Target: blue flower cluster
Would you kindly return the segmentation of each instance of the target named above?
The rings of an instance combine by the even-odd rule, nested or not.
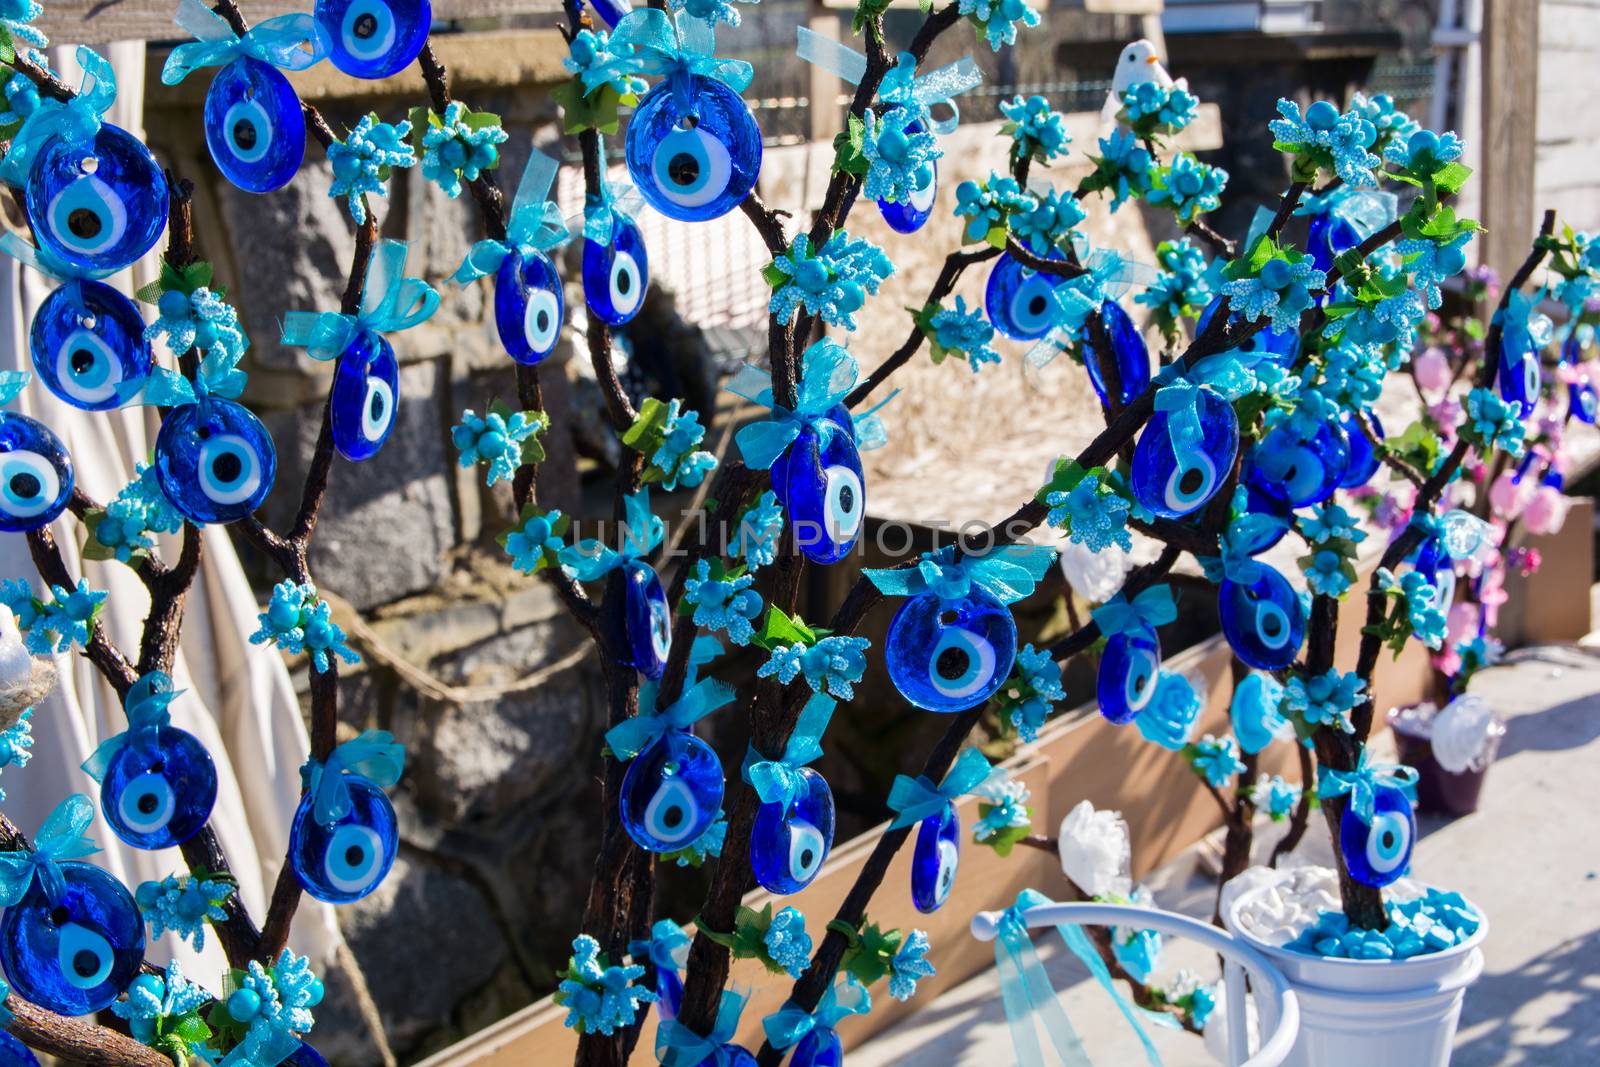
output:
[[[1031,210],[1019,211],[1010,217],[1011,232],[1039,255],[1047,255],[1052,247],[1059,247],[1069,239],[1074,228],[1086,218],[1086,213],[1076,196],[1072,192],[1058,193],[1053,189],[1047,189],[1042,193],[1032,194],[1036,202]]]
[[[1280,146],[1311,158],[1324,169],[1330,169],[1350,188],[1374,188],[1378,185],[1375,169],[1383,163],[1370,149],[1377,140],[1377,129],[1355,109],[1341,115],[1337,107],[1329,101],[1316,101],[1307,108],[1303,117],[1298,103],[1287,99],[1279,99],[1276,108],[1282,117],[1269,122],[1269,128]]]
[[[1114,214],[1126,200],[1148,194],[1152,188],[1154,164],[1151,154],[1129,130],[1119,129],[1099,141],[1101,156],[1095,157],[1097,187],[1112,190],[1113,197],[1111,209]]]
[[[925,958],[931,946],[927,934],[921,930],[914,930],[904,939],[891,961],[891,971],[889,989],[890,995],[903,1003],[915,994],[917,982],[923,978],[932,976],[936,973],[934,967]]]
[[[644,92],[648,85],[643,79],[626,72],[625,67],[618,61],[633,57],[634,51],[630,45],[621,45],[613,49],[608,34],[602,31],[580,30],[569,46],[569,55],[561,60],[564,68],[581,78],[587,95],[602,86],[609,86],[621,96],[633,96]]]
[[[314,1024],[312,1009],[320,1003],[324,994],[323,982],[311,971],[308,959],[284,948],[268,969],[257,960],[251,960],[238,988],[229,997],[226,1003],[228,1015],[248,1027],[248,1040],[260,1044],[272,1043],[284,1035],[299,1035],[308,1032]]]
[[[451,200],[459,196],[465,182],[476,181],[485,171],[495,168],[499,162],[498,146],[509,138],[495,116],[485,113],[472,113],[459,101],[451,101],[441,119],[441,125],[430,124],[423,137],[424,156],[420,168],[425,179],[436,182]]]
[[[851,237],[843,230],[834,233],[814,255],[809,236],[803,233],[796,236],[786,254],[776,258],[767,270],[775,290],[769,302],[769,311],[784,324],[790,323],[801,308],[828,324],[854,330],[854,313],[863,306],[867,293],[875,294],[884,279],[893,273],[894,266],[886,254],[866,240]]]
[[[346,197],[351,216],[359,224],[366,223],[367,209],[363,198],[367,193],[386,196],[385,184],[393,168],[409,168],[418,162],[408,139],[412,128],[409,121],[392,124],[379,122],[374,114],[364,115],[343,141],[336,141],[327,148],[327,155],[333,171],[333,180],[329,192],[330,198]]]
[[[958,13],[970,19],[983,33],[992,50],[998,52],[1003,45],[1015,44],[1018,23],[1030,28],[1040,25],[1040,16],[1026,0],[958,0]]]
[[[1431,177],[1450,164],[1459,161],[1463,152],[1463,143],[1453,131],[1441,135],[1425,129],[1417,129],[1404,142],[1394,141],[1385,149],[1385,159],[1419,178]]]
[[[1134,297],[1135,302],[1150,307],[1173,323],[1185,315],[1193,316],[1210,301],[1214,294],[1205,256],[1198,246],[1186,238],[1162,243],[1157,248],[1157,261],[1160,271],[1153,283]]]
[[[1192,154],[1180,153],[1167,165],[1159,168],[1155,171],[1148,197],[1150,204],[1168,206],[1181,222],[1192,222],[1197,215],[1219,209],[1228,177],[1227,170],[1201,163]]]
[[[941,307],[929,317],[934,345],[942,352],[957,352],[965,355],[974,374],[986,363],[1001,363],[1001,356],[992,344],[995,333],[993,325],[979,309],[968,309],[963,297],[957,295],[954,309]]]
[[[1069,491],[1051,491],[1044,502],[1051,508],[1047,516],[1047,524],[1067,531],[1071,540],[1097,552],[1113,546],[1121,547],[1125,551],[1132,550],[1132,540],[1127,528],[1131,507],[1130,502],[1108,484],[1103,483],[1097,474],[1087,474]]]
[[[1253,788],[1252,797],[1257,807],[1264,812],[1274,821],[1281,821],[1287,818],[1299,802],[1301,795],[1301,788],[1287,782],[1279,775],[1268,776],[1263,774],[1258,779]]]
[[[1381,930],[1367,930],[1352,927],[1343,912],[1325,911],[1307,928],[1285,946],[1292,950],[1324,957],[1356,959],[1402,959],[1443,951],[1466,941],[1476,934],[1482,923],[1481,915],[1459,893],[1430,889],[1421,897],[1387,905],[1388,926]]]
[[[555,996],[556,1003],[568,1009],[564,1025],[584,1033],[612,1034],[617,1028],[631,1025],[637,1014],[639,1004],[656,1001],[656,993],[631,984],[646,973],[641,964],[603,966],[599,943],[588,935],[579,935],[572,943],[574,952]]]
[[[991,234],[1006,230],[1011,216],[1032,211],[1038,206],[1036,198],[1024,191],[1014,177],[992,172],[986,182],[981,183],[968,179],[957,185],[955,215],[968,220],[964,229],[964,240],[971,242],[989,240]]]
[[[258,615],[260,629],[249,638],[252,644],[273,644],[289,654],[308,653],[317,672],[329,671],[333,655],[348,663],[358,663],[361,657],[345,643],[345,633],[331,618],[331,606],[318,598],[315,586],[310,583],[298,584],[291,580],[285,580],[274,587],[266,611]]]
[[[742,558],[750,571],[769,565],[776,559],[777,544],[783,528],[783,512],[775,493],[769,490],[741,515],[733,551]]]
[[[808,966],[813,945],[812,939],[805,929],[805,915],[793,907],[784,907],[775,913],[763,938],[763,944],[768,955],[774,963],[794,978],[800,977]]]
[[[719,811],[717,817],[704,832],[687,846],[672,855],[678,867],[699,866],[708,858],[720,857],[725,841],[728,825],[725,814]]]
[[[1239,759],[1238,746],[1232,738],[1219,739],[1207,733],[1202,739],[1194,744],[1189,754],[1189,761],[1193,770],[1211,786],[1218,789],[1226,787],[1234,777],[1245,770],[1245,764]]]
[[[731,27],[740,26],[741,16],[731,0],[671,0],[670,5],[674,11],[680,11],[693,18],[698,19],[712,25],[724,23]],[[739,2],[758,3],[760,0],[739,0]]]
[[[1486,450],[1491,449],[1503,450],[1514,459],[1524,452],[1526,428],[1521,420],[1518,405],[1504,401],[1495,391],[1485,388],[1474,388],[1468,395],[1466,407],[1470,423],[1470,437]]]
[[[1031,794],[1021,781],[1007,780],[991,786],[987,785],[980,786],[981,795],[989,802],[973,829],[974,840],[980,843],[989,841],[1006,830],[1030,826],[1031,815],[1026,803]]]
[[[1346,540],[1358,543],[1366,539],[1367,533],[1360,529],[1356,519],[1341,506],[1330,501],[1318,508],[1313,515],[1299,517],[1300,532],[1312,543],[1321,544],[1334,540]]]
[[[235,361],[243,355],[250,343],[239,324],[237,311],[210,288],[202,286],[189,293],[174,289],[163,291],[157,303],[158,315],[155,321],[146,326],[143,337],[148,341],[164,336],[169,349],[174,356],[181,356],[197,346],[206,351],[224,353]]]
[[[25,767],[33,756],[30,750],[33,744],[31,728],[32,707],[23,711],[16,722],[4,730],[0,730],[0,769],[14,766],[20,768]],[[4,802],[6,793],[0,788],[0,802]]]
[[[186,1016],[210,1002],[212,998],[205,989],[185,979],[178,960],[168,962],[164,975],[141,974],[128,986],[126,998],[113,1002],[111,1008],[113,1013],[128,1023],[129,1034],[142,1043],[153,1046],[163,1035],[163,1024]]]
[[[1446,632],[1446,616],[1438,605],[1438,590],[1422,573],[1412,570],[1405,573],[1398,579],[1386,568],[1380,568],[1377,574],[1380,590],[1396,591],[1405,598],[1408,619],[1413,634],[1429,648],[1436,650],[1442,646]]]
[[[1030,642],[1017,651],[1013,677],[1000,693],[1009,720],[1024,742],[1033,742],[1053,708],[1054,703],[1066,699],[1061,669],[1046,649],[1036,649]]]
[[[1306,678],[1297,674],[1290,677],[1284,687],[1284,708],[1298,715],[1309,726],[1333,726],[1345,733],[1355,732],[1350,713],[1365,698],[1365,685],[1355,672],[1341,673],[1334,668],[1322,674]]]
[[[504,546],[511,558],[513,567],[521,573],[531,574],[540,569],[559,565],[559,555],[566,547],[564,540],[556,531],[563,515],[558,509],[545,513],[536,512],[528,514],[520,526],[506,534]]]
[[[6,0],[0,7],[0,25],[12,36],[14,48],[18,41],[36,49],[48,47],[48,37],[30,23],[43,13],[43,6],[36,0]],[[22,52],[28,52],[26,48],[17,48]],[[18,78],[25,77],[19,74]]]
[[[682,486],[693,487],[700,485],[707,473],[717,466],[716,458],[712,453],[695,448],[703,441],[706,430],[700,423],[698,412],[684,409],[681,400],[674,398],[669,403],[661,445],[650,458],[651,464],[663,473],[663,487],[670,491]]]
[[[99,612],[108,595],[106,591],[92,590],[81,577],[73,590],[51,585],[52,601],[45,602],[35,599],[27,582],[22,579],[0,580],[0,600],[15,616],[18,628],[25,636],[26,649],[35,656],[67,651],[74,645],[86,647]]]
[[[522,461],[522,445],[545,427],[544,419],[538,413],[512,412],[508,417],[495,411],[480,417],[470,408],[463,411],[460,421],[451,429],[452,442],[460,452],[459,466],[468,468],[480,463],[488,464],[486,483],[492,487],[498,480],[511,480]]]
[[[915,192],[926,188],[934,179],[933,165],[943,154],[932,131],[919,124],[916,109],[908,107],[894,107],[881,114],[869,109],[864,116],[865,128],[862,150],[869,166],[863,187],[864,195],[872,199],[899,203],[908,201]]]
[[[1228,282],[1222,286],[1222,291],[1229,296],[1231,309],[1250,322],[1269,317],[1272,329],[1280,331],[1297,331],[1300,317],[1315,304],[1312,293],[1323,291],[1327,285],[1325,272],[1315,268],[1312,258],[1288,252],[1274,256],[1263,263],[1257,275]]]
[[[1466,247],[1474,237],[1473,233],[1465,233],[1443,243],[1425,239],[1404,239],[1396,243],[1395,250],[1403,257],[1413,285],[1424,293],[1428,309],[1438,309],[1442,304],[1441,285],[1448,279],[1462,272],[1467,264]]]
[[[1001,101],[998,108],[1008,121],[1002,127],[1002,134],[1009,134],[1013,140],[1012,157],[1019,160],[1026,158],[1047,162],[1066,154],[1072,140],[1062,116],[1053,110],[1045,97],[1036,95],[1025,98],[1019,95],[1008,101]]]
[[[143,882],[137,889],[135,897],[153,940],[169,929],[181,940],[189,941],[197,952],[204,948],[205,926],[208,921],[223,921],[228,917],[223,905],[238,889],[234,882],[199,878],[191,874],[167,876],[164,880]]]
[[[1302,560],[1302,571],[1313,594],[1337,598],[1342,597],[1351,587],[1353,582],[1347,571],[1347,557],[1330,548],[1316,550]]]
[[[1199,102],[1195,95],[1176,85],[1162,85],[1154,81],[1146,81],[1135,85],[1124,91],[1121,98],[1129,125],[1141,131],[1147,130],[1152,133],[1176,134],[1188,126],[1197,115]]]
[[[1374,147],[1384,146],[1397,140],[1404,141],[1420,128],[1419,124],[1407,114],[1399,109],[1392,97],[1387,94],[1377,94],[1369,98],[1359,91],[1352,96],[1349,109],[1374,127],[1377,137]]]
[[[150,533],[176,533],[182,527],[182,518],[167,500],[159,485],[154,467],[146,464],[138,464],[133,482],[123,488],[107,505],[104,513],[92,525],[92,539],[113,553],[114,558],[123,563],[131,563],[134,554],[155,547]]]
[[[842,701],[853,698],[853,685],[860,681],[866,666],[865,649],[871,645],[868,638],[841,636],[827,636],[810,645],[799,643],[774,648],[768,661],[757,670],[757,677],[776,676],[781,683],[786,685],[801,674],[815,693],[825,691]]]
[[[694,606],[693,623],[713,631],[724,631],[735,645],[747,645],[754,632],[753,624],[760,616],[763,606],[761,595],[752,588],[755,578],[752,573],[724,579],[712,578],[709,561],[702,559],[697,562],[695,577],[685,580],[683,597],[684,603]]]

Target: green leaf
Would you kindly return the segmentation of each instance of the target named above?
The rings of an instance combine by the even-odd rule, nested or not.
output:
[[[162,282],[158,279],[149,283],[137,289],[134,295],[140,301],[154,305],[158,304],[163,292]]]
[[[775,263],[770,262],[761,269],[761,275],[764,281],[773,289],[781,288],[789,282],[790,276],[782,271]]]
[[[1055,468],[1049,481],[1035,495],[1036,501],[1042,504],[1052,492],[1069,492],[1088,475],[1093,474],[1104,476],[1106,472],[1103,467],[1085,469],[1074,459],[1063,457],[1057,459]]]
[[[608,134],[618,133],[620,121],[619,110],[623,98],[612,85],[604,85],[586,95],[581,80],[575,78],[556,87],[550,94],[562,108],[565,133],[576,134],[591,129]]]
[[[1480,319],[1476,318],[1468,318],[1463,323],[1463,329],[1472,339],[1482,341],[1486,335],[1486,328]]]
[[[870,168],[870,163],[864,154],[865,122],[860,118],[852,115],[847,118],[846,129],[835,135],[834,141],[835,157],[832,169],[836,173],[847,173],[864,178]]]
[[[761,629],[755,639],[762,648],[770,650],[778,646],[799,643],[810,645],[815,643],[823,632],[809,627],[799,616],[791,617],[775,605],[770,607]]]
[[[181,273],[186,293],[192,293],[198,289],[209,287],[214,275],[214,268],[212,262],[201,260],[183,267]]]
[[[82,552],[83,558],[100,561],[114,560],[116,555],[114,550],[100,542],[97,536],[97,529],[107,513],[101,508],[87,510],[83,518],[86,534]],[[133,553],[133,564],[147,555],[142,549]]]
[[[649,397],[644,400],[634,421],[622,436],[623,444],[648,457],[659,449],[665,438],[665,428],[669,413],[669,405],[656,397]]]
[[[13,38],[10,32],[3,27],[0,27],[0,63],[11,65],[15,63],[16,57],[16,52]]]
[[[422,106],[414,106],[407,113],[407,118],[411,125],[410,141],[415,154],[420,159],[425,152],[424,139],[430,126],[439,124],[439,119],[429,108]]]
[[[1432,182],[1438,191],[1453,194],[1459,191],[1473,172],[1471,168],[1458,162],[1454,162],[1446,165],[1432,175]]]
[[[877,23],[890,7],[890,0],[860,0],[852,19],[852,33],[859,34],[863,32],[869,24]]]
[[[465,126],[474,131],[492,127],[502,126],[502,120],[500,116],[494,113],[485,111],[472,111],[468,110],[464,115],[461,121]]]

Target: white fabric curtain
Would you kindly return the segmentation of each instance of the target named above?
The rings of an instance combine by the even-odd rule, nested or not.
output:
[[[203,564],[188,597],[181,646],[173,672],[175,684],[188,692],[171,706],[173,724],[193,734],[206,746],[217,766],[220,792],[211,818],[250,914],[260,923],[286,851],[289,823],[300,794],[298,769],[308,753],[308,740],[294,691],[279,652],[247,641],[257,624],[255,600],[227,535],[221,527],[208,527],[203,534]],[[8,770],[3,777],[7,815],[30,836],[57,802],[72,792],[85,792],[98,803],[98,786],[79,766],[102,740],[127,728],[117,694],[76,651],[57,657],[60,688],[34,709],[32,760],[26,768]],[[154,408],[133,407],[109,413],[86,413],[59,401],[34,381],[15,406],[50,426],[71,451],[78,486],[103,505],[132,479],[136,462],[148,462],[160,422]],[[149,599],[137,575],[121,563],[81,559],[82,527],[69,513],[52,526],[69,572],[110,593],[101,620],[113,642],[134,659]],[[27,332],[34,312],[53,286],[51,281],[0,255],[0,368],[31,370]],[[130,886],[187,870],[178,849],[144,852],[122,844],[97,817],[92,831],[104,851],[91,858]],[[119,95],[105,119],[137,134],[142,133],[144,45],[119,43],[101,50],[115,68]],[[320,964],[331,961],[340,940],[332,909],[305,897],[298,911],[290,945]],[[199,955],[169,934],[147,947],[153,963],[177,956],[190,978],[217,990],[228,965],[213,934]],[[0,534],[0,577],[26,577],[44,595],[23,534]],[[106,281],[127,293],[157,275],[157,253]],[[54,48],[51,61],[69,84],[76,84],[81,73],[69,48]],[[168,537],[160,547],[164,559],[177,559],[178,537]]]

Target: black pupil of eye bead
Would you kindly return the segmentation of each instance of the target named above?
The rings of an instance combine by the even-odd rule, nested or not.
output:
[[[1291,464],[1284,472],[1283,480],[1287,483],[1292,483],[1298,478],[1298,469],[1296,465]]]
[[[137,798],[136,803],[136,807],[139,812],[144,815],[153,815],[159,806],[159,801],[155,794],[151,793],[144,793]]]
[[[549,326],[549,315],[547,311],[543,310],[536,311],[534,322],[536,330],[541,334],[547,330]]]
[[[355,36],[363,40],[371,38],[377,33],[378,23],[376,16],[368,12],[357,17],[353,24],[352,30]]]
[[[682,825],[686,818],[686,812],[679,805],[673,805],[666,808],[662,813],[662,825],[669,830],[675,829]]]
[[[1027,308],[1030,314],[1036,315],[1041,314],[1045,311],[1047,302],[1043,295],[1036,295],[1028,301]]]
[[[631,289],[631,275],[625,270],[618,272],[616,279],[616,288],[619,293],[625,295],[629,293]]]
[[[841,510],[845,515],[853,512],[855,504],[855,494],[852,486],[844,485],[839,488],[837,498]]]
[[[69,356],[69,365],[73,373],[81,375],[86,373],[92,369],[96,362],[95,354],[87,349],[80,348],[73,351]]]
[[[1187,494],[1193,494],[1199,490],[1204,480],[1204,474],[1197,468],[1191,468],[1183,472],[1180,477],[1178,485],[1180,492]]]
[[[950,647],[941,652],[935,662],[935,669],[941,678],[952,679],[961,677],[968,669],[969,657],[965,650],[955,647]]]
[[[1385,850],[1391,850],[1396,846],[1397,842],[1396,836],[1392,830],[1385,830],[1380,835],[1380,846]]]
[[[1281,631],[1281,621],[1275,616],[1269,616],[1262,620],[1261,627],[1263,634],[1270,637],[1274,637]]]
[[[235,143],[239,148],[246,150],[252,149],[257,145],[258,132],[253,122],[246,119],[241,119],[233,126],[233,135]]]
[[[681,152],[674,155],[667,165],[667,172],[670,178],[675,184],[685,186],[691,185],[698,179],[700,172],[700,163],[691,153]]]
[[[802,868],[809,868],[813,862],[814,854],[812,850],[808,848],[801,851],[800,858],[800,863]]]
[[[71,915],[67,908],[62,905],[51,910],[48,917],[50,922],[53,926],[60,927],[65,925],[71,921]]]
[[[86,978],[95,974],[100,968],[100,962],[97,956],[90,950],[80,950],[72,956],[72,968],[77,975]]]
[[[358,845],[354,845],[345,850],[344,857],[346,864],[352,867],[356,867],[364,861],[366,853],[364,848]]]
[[[381,420],[386,412],[386,404],[383,394],[375,390],[371,395],[369,401],[369,416],[375,422]]]
[[[237,479],[243,471],[243,460],[237,455],[229,451],[218,456],[212,461],[212,472],[216,478],[225,483],[229,483]]]
[[[85,208],[76,208],[69,213],[67,219],[67,227],[72,234],[78,237],[88,239],[98,236],[102,229],[103,223],[99,215],[91,209]]]
[[[24,472],[13,475],[10,481],[10,488],[13,496],[19,499],[30,499],[38,495],[42,489],[42,484],[39,478],[33,474]]]

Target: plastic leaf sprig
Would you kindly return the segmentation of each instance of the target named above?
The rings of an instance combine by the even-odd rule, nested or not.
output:
[[[1012,161],[1027,159],[1045,163],[1067,154],[1072,138],[1065,125],[1063,116],[1053,110],[1045,96],[1033,95],[1025,98],[1018,94],[1010,101],[1000,101],[999,108],[1006,121],[1001,125],[1000,134],[1012,138]]]
[[[213,1036],[212,1030],[200,1016],[199,1009],[213,1000],[205,989],[184,979],[179,961],[168,962],[164,975],[140,974],[129,986],[126,997],[111,1004],[113,1013],[128,1022],[130,1033],[136,1040],[165,1054],[181,1067],[188,1063],[196,1045],[202,1045]]]
[[[546,513],[531,503],[524,507],[517,526],[499,535],[497,541],[511,557],[513,567],[521,573],[531,574],[560,565],[560,554],[566,546],[563,538],[571,520],[557,508]]]
[[[1085,178],[1080,187],[1081,192],[1109,191],[1112,196],[1111,210],[1114,214],[1126,201],[1148,195],[1152,188],[1155,164],[1150,153],[1129,130],[1118,129],[1099,141],[1100,155],[1089,157],[1095,165],[1095,171]]]
[[[1208,733],[1199,741],[1186,746],[1183,752],[1193,771],[1212,787],[1219,789],[1225,788],[1235,777],[1246,769],[1238,754],[1238,746],[1232,738],[1219,739]]]
[[[308,653],[317,672],[329,671],[334,656],[350,664],[361,662],[359,655],[346,644],[344,631],[331,619],[331,605],[318,598],[315,586],[311,583],[298,584],[289,578],[274,587],[267,610],[258,615],[259,629],[249,637],[252,644],[272,643],[290,655]]]
[[[1228,180],[1228,172],[1222,168],[1200,163],[1192,154],[1178,153],[1169,164],[1154,169],[1147,198],[1150,204],[1169,207],[1181,222],[1192,222],[1200,214],[1217,210],[1221,204],[1221,196]]]
[[[859,929],[840,920],[833,920],[828,925],[828,930],[839,933],[847,939],[847,947],[841,962],[841,970],[869,987],[882,978],[890,977],[890,994],[902,1002],[914,994],[917,981],[935,974],[934,968],[925,959],[929,946],[927,935],[922,930],[912,930],[909,936],[898,929],[883,930],[875,923],[864,920]]]
[[[768,901],[759,912],[741,905],[737,911],[733,932],[727,933],[701,928],[707,937],[729,949],[733,957],[757,959],[770,973],[799,977],[808,965],[813,940],[805,930],[805,916],[795,908],[785,907],[775,912],[772,903]]]
[[[755,578],[753,574],[745,573],[743,566],[727,569],[720,559],[713,561],[702,559],[697,562],[695,576],[685,581],[680,613],[686,613],[691,609],[694,624],[714,632],[726,632],[730,641],[741,646],[748,644],[754,634],[754,623],[762,614],[763,602],[759,593],[752,588]]]
[[[498,167],[500,160],[498,146],[508,139],[498,115],[486,112],[473,112],[458,100],[449,102],[443,115],[424,107],[413,108],[410,117],[414,153],[420,153],[422,174],[425,179],[434,182],[452,199],[459,197],[465,183],[476,181],[486,172]]]
[[[32,847],[0,852],[0,907],[11,907],[20,901],[36,877],[47,898],[53,901],[60,900],[66,891],[66,884],[58,863],[78,859],[97,853],[100,849],[86,833],[94,818],[94,805],[85,794],[75,793],[66,797],[46,818],[33,840]]]
[[[855,329],[854,313],[863,306],[866,295],[876,293],[884,280],[895,270],[888,256],[865,239],[851,237],[843,230],[835,231],[819,249],[813,250],[809,234],[797,234],[786,253],[777,257],[763,269],[763,277],[774,291],[769,301],[769,312],[785,325],[792,321],[801,308],[831,325]]]
[[[386,184],[395,168],[412,168],[418,161],[409,141],[412,127],[409,121],[392,124],[380,122],[374,113],[363,116],[343,141],[336,141],[326,150],[333,172],[333,180],[328,193],[330,198],[346,198],[349,211],[357,224],[366,223],[367,208],[364,197],[368,194],[387,196]]]
[[[1280,99],[1276,106],[1281,117],[1269,122],[1269,129],[1275,138],[1274,149],[1295,155],[1291,173],[1296,181],[1312,184],[1319,172],[1334,175],[1351,188],[1377,188],[1376,170],[1383,161],[1370,150],[1377,140],[1377,129],[1355,108],[1341,115],[1337,106],[1326,100],[1315,101],[1302,114],[1299,104],[1287,99]]]
[[[824,992],[814,1011],[807,1013],[791,1002],[762,1020],[762,1027],[769,1043],[776,1049],[783,1050],[793,1047],[817,1027],[834,1028],[840,1020],[852,1014],[868,1014],[871,1010],[871,998],[865,986],[851,974],[844,974]]]
[[[999,702],[1003,722],[1009,722],[1024,742],[1033,742],[1056,703],[1066,698],[1061,669],[1046,649],[1036,649],[1028,642],[1017,653],[1011,676],[993,699]]]
[[[703,441],[706,430],[700,423],[698,413],[683,406],[682,400],[674,398],[665,403],[655,397],[646,397],[640,406],[639,413],[622,438],[623,443],[649,459],[641,479],[645,484],[660,483],[670,492],[680,486],[693,487],[700,485],[704,478],[717,464],[715,456],[696,447]]]
[[[511,480],[519,467],[525,464],[542,462],[546,456],[538,437],[548,426],[548,418],[539,411],[513,411],[503,404],[496,403],[485,416],[479,416],[471,409],[466,409],[451,432],[452,442],[459,451],[459,466],[465,469],[481,464],[487,466],[486,484],[491,486],[502,480]]]
[[[781,684],[786,685],[801,675],[815,693],[826,692],[841,700],[853,698],[853,685],[860,681],[866,666],[865,650],[870,646],[870,640],[862,637],[835,635],[820,627],[811,627],[797,616],[791,617],[775,605],[770,607],[760,632],[753,639],[755,644],[771,653],[769,659],[757,671],[758,678],[776,676]]]
[[[109,592],[90,589],[86,580],[80,578],[74,590],[52,585],[50,602],[34,598],[27,582],[22,579],[0,580],[0,602],[12,611],[18,627],[26,636],[26,647],[34,656],[67,651],[74,646],[87,647]]]
[[[553,90],[551,95],[562,108],[565,132],[575,135],[591,128],[607,134],[616,134],[619,128],[619,107],[636,105],[639,95],[645,92],[648,84],[632,70],[633,48],[625,42],[614,46],[607,32],[585,29],[578,32],[569,45],[569,55],[561,61],[574,78]]]
[[[164,337],[173,356],[180,356],[197,347],[212,354],[221,349],[235,364],[248,348],[249,342],[239,323],[237,311],[224,301],[225,291],[222,287],[211,288],[215,269],[209,261],[196,261],[177,269],[163,259],[158,279],[139,289],[135,297],[158,308],[158,318],[146,327],[143,338],[148,341]],[[237,397],[242,390],[245,375],[238,371],[238,390],[208,389],[225,396]]]
[[[612,965],[596,940],[588,935],[580,935],[572,941],[573,952],[553,1000],[568,1011],[563,1025],[582,1033],[612,1034],[617,1028],[630,1026],[636,1018],[640,1004],[654,1002],[657,998],[655,993],[633,983],[645,974],[642,964]]]
[[[212,876],[202,868],[188,874],[168,876],[160,881],[143,882],[137,889],[135,897],[152,939],[160,937],[169,930],[181,940],[190,942],[197,952],[204,948],[206,922],[222,922],[228,917],[224,905],[237,891],[237,882]]]
[[[1002,857],[1008,856],[1017,842],[1027,836],[1031,827],[1032,808],[1025,806],[1030,794],[1023,782],[1012,780],[1008,771],[997,767],[990,776],[973,789],[972,793],[986,801],[978,806],[979,818],[973,827],[974,840],[991,848]]]
[[[154,545],[151,533],[176,533],[182,528],[182,517],[171,506],[159,486],[153,465],[137,464],[135,478],[102,509],[90,509],[83,518],[87,534],[84,549],[84,558],[100,560],[114,559],[129,564],[143,558]]]
[[[1355,728],[1350,715],[1366,696],[1365,685],[1358,674],[1330,669],[1322,674],[1308,677],[1294,673],[1283,687],[1283,707],[1306,724],[1308,728],[1325,725],[1346,733],[1353,733]]]

